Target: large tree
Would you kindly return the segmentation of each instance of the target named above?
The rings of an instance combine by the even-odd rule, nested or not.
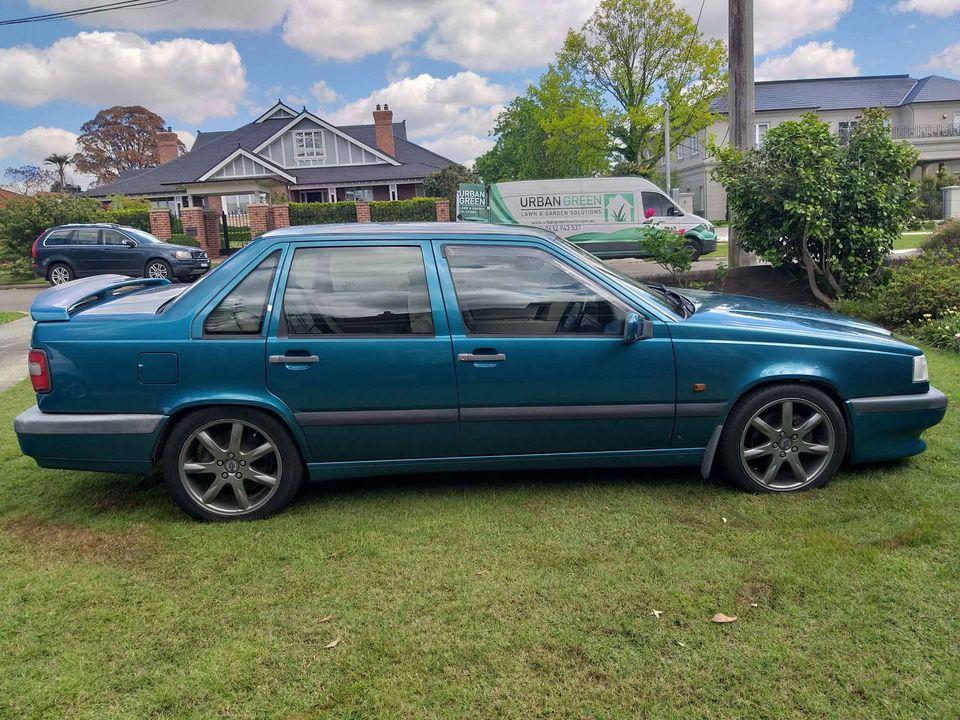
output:
[[[497,137],[496,146],[476,160],[474,168],[485,182],[526,179],[598,175],[607,169],[609,154],[608,124],[602,108],[599,94],[574,78],[566,71],[551,66],[536,85],[531,85],[525,95],[515,98],[500,115],[492,133]]]
[[[123,172],[131,169],[158,166],[157,133],[166,130],[166,124],[162,117],[141,106],[116,106],[98,112],[95,118],[85,123],[81,128],[81,134],[77,141],[79,150],[72,161],[79,172],[92,173],[102,185],[111,182]],[[178,141],[181,153],[186,147]]]
[[[476,174],[462,165],[454,163],[425,177],[423,185],[424,196],[445,198],[449,201],[451,214],[455,212],[456,206],[456,197],[460,183],[476,183],[479,179]]]
[[[52,153],[43,160],[45,164],[53,165],[56,169],[58,177],[58,191],[62,192],[66,192],[67,185],[66,178],[66,167],[71,161],[71,155],[60,153]]]
[[[48,189],[54,179],[54,174],[35,165],[25,165],[14,167],[9,167],[3,172],[4,184],[20,194],[29,195]]]
[[[726,54],[722,41],[706,39],[689,14],[669,0],[603,0],[579,31],[570,30],[559,57],[560,65],[586,86],[600,90],[609,116],[616,151],[623,160],[635,162],[650,171],[664,154],[663,124],[665,103],[669,103],[672,145],[711,124],[710,102],[726,91]]]

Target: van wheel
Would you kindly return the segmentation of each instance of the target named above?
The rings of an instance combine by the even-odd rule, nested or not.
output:
[[[246,520],[263,518],[286,507],[295,496],[305,472],[297,447],[286,428],[272,416],[254,409],[226,407],[204,409],[187,416],[174,427],[164,447],[162,458],[165,485],[172,498],[189,516],[206,521]]]
[[[60,285],[71,281],[75,278],[75,274],[69,266],[63,263],[55,263],[48,269],[48,281],[53,285]]]
[[[754,492],[792,492],[823,486],[835,475],[846,454],[847,434],[844,419],[837,405],[826,393],[812,386],[781,384],[758,389],[745,395],[732,409],[727,419],[718,449],[718,456],[728,477],[744,489]]]
[[[699,260],[702,254],[702,249],[699,241],[693,240],[689,240],[685,246],[693,262]]]

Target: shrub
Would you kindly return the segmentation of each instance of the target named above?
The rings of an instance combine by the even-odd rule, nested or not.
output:
[[[370,203],[371,222],[425,221],[434,221],[436,217],[436,198],[414,198],[409,200],[389,201],[376,201]]]
[[[150,232],[149,208],[123,208],[121,209],[110,209],[102,211],[102,222],[110,222],[139,229]]]
[[[904,326],[901,330],[925,343],[938,348],[960,350],[960,308],[946,308],[939,318],[927,317]]]
[[[643,237],[644,248],[650,255],[651,259],[670,273],[677,285],[683,285],[683,276],[692,268],[692,259],[683,235],[668,228],[651,227],[647,229]]]
[[[923,250],[945,251],[953,253],[960,253],[960,218],[955,218],[946,221],[935,228],[930,236],[923,242],[922,246]]]
[[[289,203],[290,225],[302,225],[356,222],[356,203],[352,201],[331,203]]]

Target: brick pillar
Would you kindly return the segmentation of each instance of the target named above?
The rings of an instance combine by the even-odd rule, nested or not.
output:
[[[251,236],[251,240],[259,237],[270,230],[271,220],[270,206],[260,203],[254,203],[249,205],[247,210]]]
[[[206,231],[204,219],[204,212],[202,208],[192,207],[181,209],[180,217],[184,233],[187,237],[195,239],[198,243],[199,247],[206,248]]]
[[[367,223],[371,222],[370,209],[369,204],[364,201],[356,201],[356,214],[358,223]]]
[[[168,242],[172,236],[170,212],[165,209],[151,209],[149,213],[150,231],[155,237]]]
[[[449,201],[446,199],[438,199],[435,204],[436,218],[436,222],[450,222],[450,210]]]
[[[288,204],[270,205],[270,223],[271,229],[276,229],[290,227],[289,208]]]
[[[222,212],[214,210],[204,210],[203,217],[205,232],[205,244],[201,244],[201,248],[207,252],[208,256],[212,258],[221,256],[222,252],[221,231],[222,219]]]

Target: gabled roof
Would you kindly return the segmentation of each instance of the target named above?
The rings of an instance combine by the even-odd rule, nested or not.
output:
[[[960,81],[938,76],[931,76],[918,80],[905,75],[800,79],[794,80],[764,81],[755,83],[756,111],[793,110],[830,110],[875,107],[895,107],[917,102],[960,100]],[[714,100],[710,107],[712,112],[727,113],[727,97],[723,96]]]
[[[276,140],[305,120],[308,120],[328,130],[334,134],[349,139],[348,135],[324,120],[304,109],[301,113],[294,118],[289,120],[287,124],[279,129],[275,134],[261,142],[253,151],[259,153]],[[393,165],[399,164],[396,160],[376,148],[374,143],[370,145],[354,138],[362,148],[377,157]]]

